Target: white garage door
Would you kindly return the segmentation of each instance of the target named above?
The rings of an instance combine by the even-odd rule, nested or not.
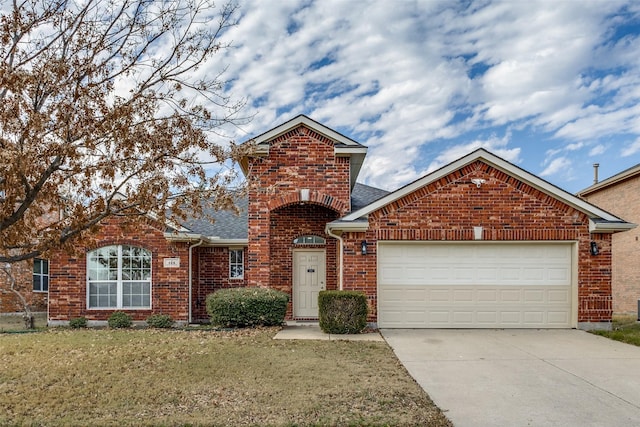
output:
[[[405,243],[379,242],[378,253],[378,326],[384,328],[572,328],[572,259],[573,245],[569,243]]]

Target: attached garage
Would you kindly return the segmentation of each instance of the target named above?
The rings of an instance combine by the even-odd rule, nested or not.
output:
[[[341,283],[344,289],[365,291],[369,302],[369,319],[381,328],[557,328],[610,329],[612,316],[611,277],[611,234],[628,230],[636,226],[592,205],[482,149],[479,149],[327,225],[328,235],[340,237]]]
[[[570,242],[465,242],[453,243],[431,242],[398,242],[378,241],[378,321],[381,328],[564,328],[575,327],[577,314],[574,301],[577,297],[575,274],[577,266],[574,255],[576,243]]]

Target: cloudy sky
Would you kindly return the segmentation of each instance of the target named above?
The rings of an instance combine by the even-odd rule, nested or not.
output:
[[[235,130],[234,139],[242,142],[302,113],[370,147],[359,181],[386,189],[397,188],[481,146],[572,193],[592,184],[594,163],[599,163],[601,180],[640,162],[640,1],[457,1],[273,0],[240,0],[240,23],[226,35],[235,46],[225,54],[229,94],[247,99],[245,114],[256,114],[252,122]]]

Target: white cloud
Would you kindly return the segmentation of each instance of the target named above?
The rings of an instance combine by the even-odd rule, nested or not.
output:
[[[506,134],[503,138],[492,137],[486,140],[476,140],[469,143],[452,146],[440,153],[429,165],[425,172],[431,172],[454,161],[479,148],[483,148],[504,159],[512,163],[518,163],[521,150],[519,147],[511,148],[506,148],[510,139],[510,134]]]
[[[591,156],[591,157],[600,155],[605,153],[607,149],[603,144],[598,144],[589,151],[588,155]]]
[[[633,142],[622,149],[621,154],[622,157],[627,157],[637,153],[640,152],[640,137]]]
[[[342,0],[261,2],[249,0],[243,5],[241,23],[226,34],[236,45],[224,59],[230,77],[229,94],[248,98],[247,115],[257,114],[251,124],[232,130],[240,140],[263,132],[302,112],[370,147],[360,179],[372,185],[399,186],[482,145],[510,161],[519,161],[529,171],[545,163],[545,176],[562,177],[559,161],[600,154],[601,139],[622,133],[640,137],[640,30],[611,41],[616,25],[632,23],[633,3],[618,1],[594,2],[493,2],[455,2],[443,1],[385,3],[373,0],[354,2]],[[532,136],[515,148],[497,144],[500,138],[478,139],[479,134],[503,133],[506,127]],[[631,146],[624,153],[636,153]]]
[[[572,162],[568,158],[564,157],[559,157],[550,161],[548,165],[539,175],[542,177],[546,177],[554,175],[563,172],[566,176],[567,171],[571,170]]]

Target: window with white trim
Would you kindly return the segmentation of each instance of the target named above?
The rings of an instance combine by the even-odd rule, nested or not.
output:
[[[127,245],[112,245],[97,249],[88,253],[87,260],[87,292],[88,308],[97,309],[146,309],[151,308],[151,252],[143,248]]]
[[[49,265],[48,260],[36,258],[35,257],[33,267],[33,292],[48,292],[49,278]]]
[[[243,249],[229,249],[229,260],[230,266],[229,270],[230,274],[230,278],[235,279],[240,279],[244,278],[244,261],[243,257],[244,251]]]

